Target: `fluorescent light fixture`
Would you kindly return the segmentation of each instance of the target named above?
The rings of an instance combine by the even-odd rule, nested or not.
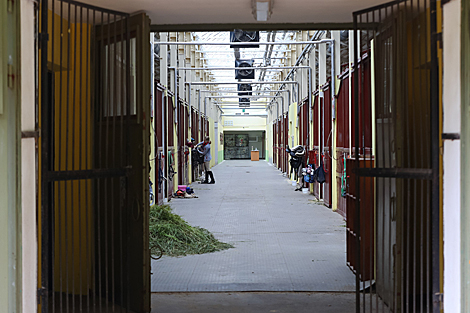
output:
[[[272,0],[252,0],[252,12],[256,20],[262,22],[266,21],[270,18],[272,11]]]

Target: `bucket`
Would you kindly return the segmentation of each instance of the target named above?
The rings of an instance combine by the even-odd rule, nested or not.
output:
[[[304,194],[308,194],[309,192],[309,188],[302,188],[302,193]]]
[[[184,185],[178,185],[178,190],[186,191],[186,187],[188,186]]]
[[[297,181],[292,181],[292,186],[296,186],[297,185]]]

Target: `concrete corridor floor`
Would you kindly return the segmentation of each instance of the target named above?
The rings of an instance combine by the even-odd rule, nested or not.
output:
[[[161,260],[152,261],[152,312],[349,312],[348,306],[353,313],[355,277],[345,264],[345,223],[341,216],[315,201],[314,196],[296,191],[288,179],[265,161],[231,160],[225,161],[213,168],[216,185],[191,184],[199,198],[195,199],[173,199],[170,203],[174,210],[192,225],[208,228],[219,240],[233,244],[235,248],[214,253],[173,258],[165,256]],[[319,301],[324,304],[324,310],[317,310]],[[341,311],[336,311],[335,306],[340,305]],[[305,311],[295,305],[304,305]],[[234,309],[228,311],[227,306]]]

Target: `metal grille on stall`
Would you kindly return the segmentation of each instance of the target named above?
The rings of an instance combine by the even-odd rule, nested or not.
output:
[[[150,114],[142,105],[150,94],[150,76],[149,67],[150,53],[148,19],[144,14],[130,15],[72,1],[49,0],[40,2],[39,89],[38,115],[40,119],[41,135],[39,143],[40,208],[38,213],[39,267],[38,279],[40,283],[38,303],[40,312],[148,312],[150,308],[150,266],[148,235],[149,178],[147,158],[143,154],[148,148],[149,140]]]
[[[349,175],[347,209],[347,254],[348,264],[356,274],[356,312],[440,312],[440,288],[439,231],[440,227],[439,182],[439,72],[437,36],[437,9],[435,0],[407,0],[392,2],[354,13],[354,46],[355,60],[353,76],[354,100],[353,113],[353,145],[347,171]]]

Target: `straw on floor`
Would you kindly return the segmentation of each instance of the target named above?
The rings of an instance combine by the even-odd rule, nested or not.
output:
[[[168,205],[155,206],[150,207],[150,246],[152,255],[157,255],[161,254],[158,247],[161,247],[163,254],[170,256],[182,256],[192,254],[201,254],[219,251],[234,247],[230,244],[221,242],[215,238],[213,234],[206,229],[199,227],[194,227],[190,225],[178,215],[172,212],[172,208]]]

